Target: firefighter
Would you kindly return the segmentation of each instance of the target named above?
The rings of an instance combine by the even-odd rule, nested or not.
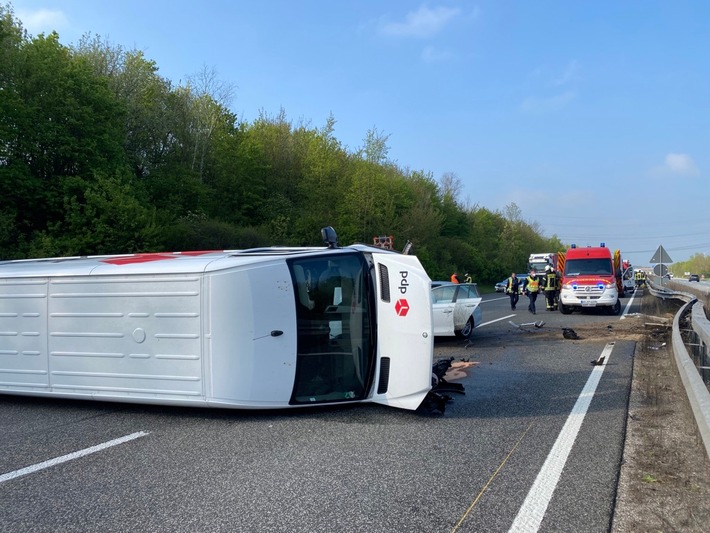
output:
[[[464,276],[464,282],[467,283],[472,283],[472,277],[467,271]]]
[[[636,288],[640,288],[643,286],[645,278],[645,274],[642,270],[637,270],[635,273],[635,280]]]
[[[546,300],[546,307],[548,311],[553,311],[557,309],[558,294],[559,288],[559,277],[551,265],[547,265],[545,269],[545,276],[543,280],[544,291]]]
[[[535,304],[540,287],[540,282],[535,268],[533,268],[523,282],[523,290],[529,299],[529,304],[528,309],[532,314],[536,314],[536,306]]]

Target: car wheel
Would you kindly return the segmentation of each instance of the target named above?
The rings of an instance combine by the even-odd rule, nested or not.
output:
[[[456,336],[463,339],[468,339],[472,336],[474,325],[473,317],[469,317],[468,321],[466,323],[462,329],[456,332]]]
[[[573,310],[570,306],[566,306],[560,303],[559,304],[559,309],[561,313],[567,315],[567,314],[571,314]]]

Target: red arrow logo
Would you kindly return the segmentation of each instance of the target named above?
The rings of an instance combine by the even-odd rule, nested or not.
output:
[[[406,316],[410,308],[408,303],[406,299],[400,299],[396,302],[395,306],[395,310],[398,316]]]

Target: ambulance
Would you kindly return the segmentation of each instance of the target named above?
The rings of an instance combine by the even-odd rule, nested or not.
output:
[[[620,268],[615,268],[611,251],[603,243],[598,247],[578,248],[575,244],[566,252],[559,299],[559,309],[564,314],[570,314],[574,309],[595,308],[600,307],[605,309],[609,314],[616,315],[620,313],[621,307],[619,297],[622,292]]]

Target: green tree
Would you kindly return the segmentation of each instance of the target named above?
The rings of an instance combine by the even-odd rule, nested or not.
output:
[[[74,49],[75,55],[84,58],[91,66],[96,75],[105,79],[116,100],[122,104],[125,110],[123,117],[124,147],[126,158],[136,176],[145,178],[151,175],[154,170],[167,163],[177,148],[178,140],[175,136],[178,113],[173,109],[177,100],[172,94],[170,82],[158,75],[158,67],[156,63],[147,59],[141,51],[125,49],[119,45],[113,45],[97,36],[85,35]]]
[[[335,119],[331,114],[321,130],[311,130],[302,132],[306,147],[303,163],[303,173],[298,183],[297,210],[294,222],[293,239],[296,244],[307,244],[313,242],[314,228],[320,228],[326,225],[331,225],[342,229],[341,219],[344,201],[342,191],[349,189],[350,177],[347,169],[350,163],[347,153],[333,135]]]
[[[89,181],[79,177],[70,177],[63,180],[64,216],[60,219],[50,222],[47,230],[37,232],[31,243],[31,255],[40,257],[53,256],[68,256],[98,254],[112,254],[150,250],[156,247],[158,234],[154,222],[152,209],[146,204],[144,196],[135,194],[137,189],[130,174],[96,175]]]
[[[96,77],[85,59],[73,57],[70,49],[60,45],[57,33],[18,41],[18,35],[25,35],[18,29],[11,31],[6,27],[13,20],[5,15],[2,19],[3,51],[12,54],[12,67],[4,73],[0,90],[11,104],[4,114],[0,145],[5,149],[0,167],[2,202],[0,212],[5,222],[14,219],[15,232],[5,233],[2,245],[5,257],[29,254],[27,246],[35,233],[48,231],[50,224],[64,216],[63,188],[65,180],[79,176],[89,183],[96,171],[111,174],[125,167],[121,121],[123,109],[111,95],[104,78]],[[86,229],[92,226],[87,220]]]

